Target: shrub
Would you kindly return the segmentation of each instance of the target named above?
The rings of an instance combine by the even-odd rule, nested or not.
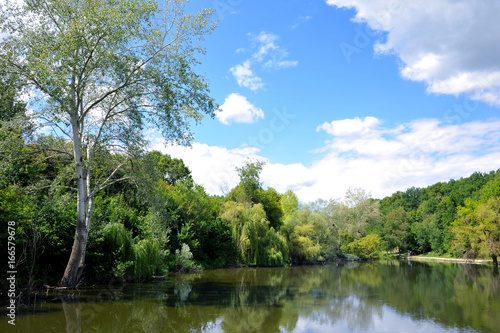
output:
[[[346,245],[342,245],[342,251],[346,253],[352,254],[361,258],[365,259],[369,259],[378,258],[381,248],[381,241],[379,236],[375,234],[371,234],[356,240]]]
[[[193,255],[190,250],[189,246],[187,244],[183,243],[181,249],[177,249],[175,252],[175,263],[177,271],[186,272],[199,270],[202,268],[201,267],[195,264],[193,260]]]
[[[148,278],[152,277],[155,273],[159,263],[160,252],[160,248],[158,240],[153,240],[145,239],[134,245],[134,258],[135,256],[134,274],[135,278]]]

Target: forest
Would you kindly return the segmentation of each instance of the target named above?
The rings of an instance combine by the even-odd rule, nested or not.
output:
[[[390,253],[432,253],[460,258],[490,258],[495,264],[500,251],[500,170],[485,173],[477,172],[467,177],[434,184],[425,188],[410,188],[379,200],[362,189],[350,188],[343,199],[301,203],[291,189],[282,194],[271,188],[264,188],[259,176],[265,163],[250,159],[237,171],[241,182],[224,196],[209,195],[202,186],[195,182],[183,161],[157,151],[144,151],[131,159],[109,149],[102,149],[96,157],[96,173],[106,174],[118,163],[123,166],[114,174],[114,182],[96,194],[88,242],[85,269],[79,285],[105,284],[111,281],[143,281],[172,272],[186,272],[224,267],[265,266],[281,266],[327,262],[336,260],[375,259]],[[74,168],[71,143],[50,135],[34,134],[34,124],[27,121],[25,104],[18,101],[16,90],[6,82],[2,82],[0,138],[0,206],[1,234],[8,235],[8,222],[15,222],[16,237],[18,285],[28,292],[46,285],[57,285],[70,255],[77,216]],[[6,248],[7,237],[2,237],[0,247]]]

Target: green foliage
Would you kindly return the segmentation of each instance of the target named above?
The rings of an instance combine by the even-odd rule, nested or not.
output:
[[[500,174],[498,171],[496,175],[496,176],[482,188],[481,189],[479,193],[481,203],[482,202],[486,202],[490,199],[496,197],[500,197]]]
[[[318,213],[314,213],[308,208],[297,210],[285,219],[284,225],[282,226],[281,231],[287,240],[290,254],[291,257],[294,262],[298,262],[306,260],[316,260],[323,251],[324,249],[328,247],[328,237],[324,237],[328,230],[321,222],[325,222]]]
[[[191,172],[181,159],[173,158],[167,154],[163,154],[158,151],[153,151],[145,155],[144,162],[147,167],[147,170],[151,177],[155,179],[161,179],[170,185],[175,185],[180,182],[185,182],[192,186],[193,182]]]
[[[260,174],[262,170],[265,163],[260,161],[247,160],[244,166],[240,168],[236,168],[240,179],[240,183],[229,195],[230,200],[237,201],[246,201],[251,202],[258,203],[257,196],[257,190],[262,189],[262,185],[260,181]]]
[[[353,254],[361,258],[366,259],[371,259],[378,258],[381,250],[381,240],[379,236],[374,234],[371,234],[356,240],[352,242],[347,245],[342,245],[342,251],[346,253]]]
[[[298,199],[296,195],[292,190],[288,190],[288,191],[281,195],[280,202],[283,214],[283,218],[286,218],[290,216],[296,211],[299,209],[299,204]]]
[[[266,213],[267,219],[269,220],[270,226],[278,230],[283,223],[283,211],[280,202],[281,197],[276,190],[272,188],[268,188],[267,190],[263,190],[259,189],[255,193],[257,203],[262,203],[264,209]]]
[[[93,216],[95,227],[99,229],[107,224],[119,221],[123,224],[125,228],[132,231],[132,237],[136,237],[144,232],[144,227],[141,220],[143,214],[134,207],[129,198],[127,198],[122,194],[117,194],[115,195],[111,194],[106,196],[101,195],[96,198],[95,209]]]
[[[133,246],[134,258],[134,277],[139,279],[144,278],[151,278],[155,274],[158,267],[159,267],[160,253],[160,248],[158,240],[143,239]]]
[[[261,245],[263,249],[258,261],[258,266],[284,266],[287,262],[289,256],[288,253],[288,246],[286,238],[276,231],[271,227],[266,233],[265,237],[262,240]]]
[[[282,243],[283,238],[272,234],[275,233],[274,228],[270,228],[262,203],[253,205],[249,203],[229,201],[225,203],[221,219],[231,225],[232,229],[232,236],[237,248],[239,258],[247,265],[267,265],[273,262],[278,262],[282,263],[288,261],[287,252]],[[280,240],[278,243],[270,245],[269,240],[273,238]],[[281,259],[278,253],[281,252]]]
[[[14,84],[12,79],[10,79],[2,75],[0,78],[0,122],[5,122],[13,119],[20,115],[24,114],[26,107],[25,103],[19,101],[18,96],[19,93]]]
[[[413,243],[409,244],[409,248],[416,252],[421,253],[427,252],[431,250],[431,241],[430,241],[433,229],[433,224],[428,218],[420,222],[415,222],[411,225],[411,229],[410,231],[413,239]]]
[[[409,220],[409,216],[403,207],[398,207],[387,214],[385,224],[383,230],[383,238],[385,242],[385,246],[387,250],[391,250],[397,248],[401,251],[406,251],[406,244],[408,232],[410,227]]]
[[[346,232],[353,237],[358,238],[364,235],[368,232],[374,229],[380,218],[380,202],[371,199],[368,193],[361,189],[350,189],[347,190],[345,198],[346,214],[343,218],[346,219]]]
[[[130,231],[125,228],[123,224],[119,223],[111,223],[106,226],[102,231],[103,239],[103,253],[107,253],[112,255],[110,259],[111,266],[116,262],[125,262],[129,261],[134,260],[133,245],[132,236]],[[110,268],[112,267],[105,267]]]
[[[231,225],[218,218],[207,222],[201,220],[197,225],[197,230],[200,230],[197,234],[197,239],[199,243],[199,248],[200,256],[198,260],[202,261],[207,266],[220,267],[224,267],[237,261],[237,251],[232,236]]]
[[[313,232],[314,226],[310,224],[304,224],[295,226],[292,236],[292,241],[294,252],[299,258],[305,259],[312,260],[316,259],[319,255],[321,250],[321,246],[319,244],[315,244],[311,238]]]
[[[178,271],[184,272],[188,272],[201,269],[202,268],[198,266],[194,263],[193,258],[193,254],[192,254],[188,245],[183,243],[180,250],[179,249],[175,251],[175,264]]]
[[[490,257],[496,262],[497,258],[500,254],[500,197],[494,197],[489,199],[486,203],[482,203],[468,199],[465,203],[465,207],[460,207],[458,214],[459,218],[454,222],[452,231],[453,235],[452,249],[455,255],[464,256],[468,258],[483,257]]]

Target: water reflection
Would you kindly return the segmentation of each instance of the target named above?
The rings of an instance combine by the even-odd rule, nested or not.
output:
[[[311,267],[235,269],[208,271],[200,274],[178,276],[156,284],[111,286],[107,288],[82,290],[69,296],[51,301],[30,309],[35,314],[18,316],[16,328],[24,332],[268,332],[435,332],[495,332],[500,326],[500,278],[492,267],[436,263],[413,263],[395,261],[371,263],[353,263]]]

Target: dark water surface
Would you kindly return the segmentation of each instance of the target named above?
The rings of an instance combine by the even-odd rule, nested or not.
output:
[[[177,276],[151,284],[116,284],[97,289],[81,289],[70,296],[50,298],[22,311],[18,310],[15,328],[7,324],[6,316],[0,323],[0,332],[219,332],[471,332],[500,332],[500,277],[497,270],[490,266],[443,263],[423,263],[403,261],[382,261],[371,263],[353,263],[285,268],[252,268],[205,271],[199,274]]]

